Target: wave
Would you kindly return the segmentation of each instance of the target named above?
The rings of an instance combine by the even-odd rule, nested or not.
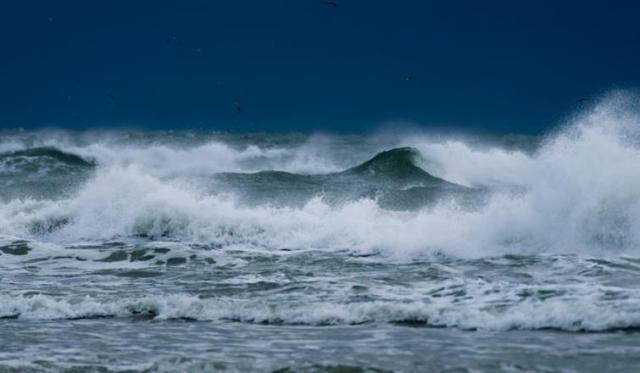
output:
[[[35,147],[20,150],[16,150],[0,153],[0,170],[5,173],[8,172],[24,171],[33,172],[42,168],[52,170],[59,166],[63,166],[79,168],[91,168],[95,166],[95,162],[73,153],[64,151],[54,147]]]
[[[451,197],[470,197],[472,190],[446,181],[431,175],[415,164],[420,156],[415,148],[404,147],[383,151],[359,165],[340,172],[321,174],[297,174],[279,171],[263,171],[255,173],[224,173],[216,175],[217,188],[225,188],[242,195],[246,204],[298,205],[302,206],[315,196],[322,195],[322,200],[333,205],[365,198],[376,199],[377,203],[384,208],[404,210],[417,209],[438,200],[445,194]]]
[[[2,234],[63,243],[91,240],[110,240],[131,237],[146,237],[150,239],[171,239],[190,242],[197,242],[219,246],[242,245],[270,248],[274,250],[311,248],[370,252],[381,251],[391,254],[395,251],[399,254],[446,249],[450,228],[442,230],[441,214],[436,209],[449,209],[442,204],[434,210],[410,211],[396,211],[383,208],[374,198],[364,198],[348,201],[338,206],[328,203],[320,196],[313,197],[301,207],[279,207],[267,205],[240,205],[233,196],[208,194],[179,182],[172,183],[152,177],[136,167],[120,168],[116,167],[99,171],[73,198],[53,201],[14,200],[0,207],[0,224],[3,228]],[[465,244],[459,247],[462,253],[469,246]],[[463,244],[465,237],[458,236],[457,241]]]
[[[348,250],[406,256],[440,253],[457,256],[545,253],[636,254],[640,243],[640,116],[628,97],[614,96],[597,105],[545,140],[542,146],[532,154],[491,148],[483,149],[446,141],[439,145],[439,153],[450,152],[447,157],[428,152],[436,145],[424,143],[416,144],[415,149],[401,148],[383,152],[354,168],[320,175],[271,172],[219,174],[218,178],[168,178],[156,169],[150,170],[137,164],[100,165],[90,180],[68,199],[55,200],[14,199],[0,205],[0,233],[26,238],[65,242],[141,237],[182,240],[220,245],[246,245],[273,249],[307,249]],[[419,199],[432,195],[431,184],[460,190],[451,181],[490,190],[478,205],[444,192],[428,205]],[[279,206],[271,196],[294,199],[300,190],[303,196],[297,204]],[[242,194],[267,197],[256,203],[242,203]],[[332,190],[352,192],[338,201],[332,200]],[[417,136],[409,141],[419,143]]]
[[[416,163],[420,157],[420,153],[415,148],[407,147],[389,149],[379,153],[361,164],[340,172],[327,173],[321,174],[299,174],[281,171],[261,171],[253,174],[261,176],[273,176],[274,179],[285,182],[296,182],[296,179],[303,179],[306,177],[314,177],[320,181],[325,181],[330,178],[353,176],[351,177],[372,178],[378,182],[393,183],[398,183],[415,182],[435,184],[448,184],[447,182],[431,175],[419,167]],[[247,175],[246,173],[222,173],[226,176],[234,176]]]
[[[185,133],[180,136],[169,133],[116,133],[65,133],[36,132],[32,134],[5,136],[0,143],[0,152],[9,154],[15,152],[29,152],[33,149],[57,149],[83,158],[105,167],[117,167],[136,166],[157,177],[167,177],[207,175],[223,172],[254,172],[266,169],[272,169],[295,173],[323,173],[334,172],[340,169],[340,163],[346,162],[359,152],[345,153],[333,143],[333,137],[327,138],[316,136],[305,138],[293,136],[289,140],[281,139],[277,136],[241,136],[230,138],[204,134]],[[258,143],[246,142],[255,139]]]
[[[336,325],[374,323],[397,323],[410,325],[434,327],[452,327],[469,330],[531,330],[552,329],[570,331],[597,332],[640,328],[640,323],[638,295],[636,291],[627,290],[627,296],[614,300],[608,299],[612,290],[598,285],[590,288],[578,289],[568,295],[542,301],[531,298],[518,302],[512,301],[523,288],[512,289],[511,295],[490,293],[483,296],[478,288],[478,297],[468,296],[464,299],[432,297],[425,301],[410,301],[398,302],[372,301],[349,303],[306,301],[298,303],[287,302],[279,307],[278,301],[248,300],[225,298],[205,298],[189,295],[152,295],[114,299],[87,296],[66,298],[47,295],[12,296],[0,295],[0,318],[41,319],[148,318],[162,320],[179,319],[213,321],[232,321],[248,323],[302,325]]]
[[[53,147],[29,147],[20,149],[0,145],[4,152],[0,152],[0,200],[8,201],[27,198],[48,199],[62,198],[70,196],[85,181],[90,177],[92,172],[97,167],[93,158],[81,156],[72,152]]]
[[[8,158],[23,157],[32,157],[36,158],[43,157],[49,158],[70,165],[83,166],[87,167],[94,166],[94,162],[90,160],[87,160],[80,156],[75,154],[66,152],[54,147],[37,147],[21,150],[16,150],[11,152],[0,154],[0,158],[4,159]]]
[[[437,182],[444,183],[444,180],[434,177],[416,165],[417,160],[421,157],[416,148],[406,147],[389,150],[376,154],[373,158],[359,165],[342,172],[341,175],[374,176],[372,177],[387,179],[393,181],[428,181],[433,183]]]

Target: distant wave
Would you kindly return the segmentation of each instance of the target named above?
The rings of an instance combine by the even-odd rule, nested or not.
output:
[[[417,209],[445,197],[470,197],[472,193],[471,189],[454,184],[433,176],[415,164],[420,156],[416,149],[405,147],[387,150],[377,154],[366,162],[343,171],[324,174],[296,174],[280,171],[263,171],[255,173],[224,173],[216,175],[217,187],[227,189],[242,197],[246,204],[296,205],[301,207],[316,196],[321,195],[324,202],[334,205],[353,201],[364,198],[374,199],[381,207],[398,210]]]
[[[55,147],[43,146],[5,152],[0,154],[0,161],[5,167],[10,166],[32,167],[30,168],[50,165],[51,161],[56,162],[63,165],[77,167],[91,167],[95,166],[95,161],[86,159],[79,155],[61,150]]]
[[[136,165],[151,175],[159,177],[210,175],[222,172],[254,172],[267,169],[278,170],[296,173],[324,173],[337,171],[340,167],[322,145],[317,145],[315,140],[311,139],[306,141],[281,144],[266,135],[261,146],[250,143],[226,143],[217,137],[203,143],[192,136],[176,139],[169,135],[155,138],[150,134],[145,134],[155,141],[146,141],[142,134],[135,136],[125,133],[115,133],[97,134],[86,139],[82,136],[70,133],[44,133],[22,137],[17,135],[7,137],[4,142],[0,142],[0,153],[10,156],[23,153],[38,153],[40,149],[56,149],[62,152],[72,154],[104,167]]]

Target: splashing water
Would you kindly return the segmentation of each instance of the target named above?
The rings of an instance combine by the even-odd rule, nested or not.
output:
[[[297,341],[284,349],[290,353],[300,352],[293,325],[302,325],[332,341],[332,326],[352,327],[359,334],[372,324],[384,334],[368,336],[371,344],[351,345],[358,367],[370,360],[380,367],[395,368],[371,347],[385,342],[393,355],[402,351],[401,340],[419,341],[426,328],[404,328],[397,325],[447,328],[438,337],[464,346],[460,330],[492,331],[488,344],[519,337],[522,329],[545,350],[545,330],[593,332],[632,331],[640,327],[638,293],[640,266],[640,114],[635,96],[620,93],[611,95],[539,142],[532,137],[523,147],[506,146],[500,139],[414,135],[401,138],[342,136],[231,135],[150,132],[79,133],[5,132],[0,143],[0,267],[4,287],[0,293],[0,318],[14,349],[0,350],[0,367],[46,369],[21,351],[29,342],[15,335],[40,325],[45,336],[73,327],[82,339],[93,328],[116,341],[109,349],[121,359],[110,363],[98,358],[55,360],[62,352],[43,357],[51,369],[96,366],[111,369],[169,369],[177,361],[142,347],[141,358],[125,353],[112,326],[119,322],[136,331],[146,322],[162,323],[165,327],[148,329],[155,336],[179,345],[183,335],[198,338],[189,327],[180,327],[177,320],[206,321],[205,330],[229,341],[233,330],[246,336],[244,347],[267,368],[281,368],[282,359],[250,344],[249,338],[266,338],[264,333],[284,333]],[[195,345],[179,349],[183,369],[210,363],[242,370],[239,354],[221,364],[225,351],[205,353]],[[567,365],[565,360],[531,365],[524,351],[510,350],[513,360],[533,371]],[[586,340],[594,354],[628,342],[623,336],[606,341]],[[475,366],[509,370],[492,357],[481,353],[468,357]],[[568,356],[584,353],[583,346],[569,346]],[[66,349],[84,351],[82,346],[68,340]],[[35,349],[56,351],[55,345],[45,342]],[[622,367],[633,359],[630,354],[617,357]],[[198,353],[210,356],[216,363],[197,361]],[[418,364],[421,354],[412,347],[414,354],[408,362]],[[321,369],[352,362],[337,359]],[[320,336],[314,345],[331,352]]]

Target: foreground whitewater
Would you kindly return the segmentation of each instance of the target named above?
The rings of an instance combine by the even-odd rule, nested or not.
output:
[[[627,370],[636,363],[640,348],[634,341],[640,322],[640,120],[631,97],[608,98],[544,138],[520,136],[436,136],[429,134],[359,136],[301,135],[233,135],[181,132],[99,132],[5,131],[0,138],[0,371],[56,371],[70,369],[105,371],[245,370],[419,370],[429,363],[434,371],[460,368],[482,370]]]

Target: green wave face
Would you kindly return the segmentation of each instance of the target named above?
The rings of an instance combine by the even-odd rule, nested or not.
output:
[[[0,153],[0,186],[2,190],[0,199],[10,200],[16,198],[52,198],[68,196],[84,181],[90,176],[96,165],[94,161],[86,159],[76,154],[63,151],[55,147],[44,146],[29,148],[21,150]]]
[[[297,174],[279,171],[265,171],[254,173],[222,173],[216,176],[216,187],[226,188],[240,193],[244,202],[249,204],[268,203],[275,205],[302,205],[314,196],[321,195],[328,203],[338,204],[361,198],[376,198],[382,207],[394,209],[409,209],[418,208],[435,201],[444,195],[467,199],[478,193],[468,188],[451,183],[430,174],[416,165],[420,155],[417,149],[409,147],[402,147],[381,152],[361,164],[341,172],[311,175]]]
[[[421,158],[420,152],[411,146],[385,150],[362,163],[342,171],[322,174],[308,174],[269,170],[249,173],[233,172],[218,173],[207,183],[214,193],[228,192],[238,196],[240,202],[247,204],[270,204],[276,206],[302,206],[314,197],[320,196],[328,203],[336,205],[364,198],[374,198],[384,208],[403,210],[420,208],[445,196],[468,199],[479,194],[475,191],[446,181],[430,174],[417,165]],[[70,195],[93,175],[98,165],[95,161],[50,145],[0,153],[0,184],[3,188],[2,199],[9,199],[24,196],[41,198],[64,197]]]
[[[420,153],[414,148],[406,147],[392,149],[379,153],[369,160],[359,165],[344,171],[342,174],[382,177],[398,179],[402,180],[419,178],[436,180],[437,179],[415,165],[416,160],[420,157]]]
[[[11,161],[12,159],[25,158],[30,158],[34,164],[35,163],[51,160],[70,166],[87,167],[92,167],[96,165],[93,161],[89,161],[78,155],[66,152],[54,147],[44,146],[46,147],[37,147],[0,154],[0,160],[7,161]]]

